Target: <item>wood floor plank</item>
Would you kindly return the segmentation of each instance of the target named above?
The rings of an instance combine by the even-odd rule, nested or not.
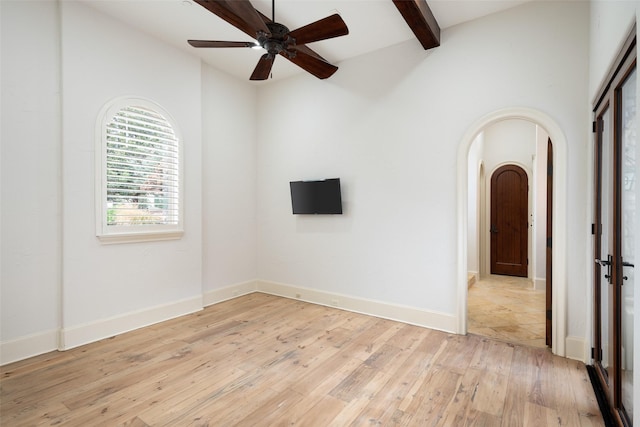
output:
[[[4,366],[0,371],[0,412],[2,425],[21,426],[44,425],[86,426],[90,425],[161,426],[263,426],[286,425],[315,426],[494,426],[556,425],[603,426],[603,421],[584,364],[555,356],[546,349],[516,345],[477,336],[460,336],[270,295],[254,293],[208,307],[199,312],[117,336],[65,352],[54,352]]]
[[[578,424],[584,427],[599,425],[600,419],[600,413],[594,413],[593,411],[596,406],[597,402],[596,398],[592,391],[592,387],[590,379],[581,362],[563,358],[554,358],[553,362],[555,369],[555,375],[556,381],[566,384],[573,396],[572,398],[566,398],[562,393],[558,393],[556,403],[559,407],[559,412],[564,417],[563,421],[563,425]],[[576,407],[571,408],[572,404]]]
[[[329,394],[336,387],[359,366],[363,363],[361,360],[349,357],[340,353],[335,353],[333,356],[322,362],[315,368],[302,377],[297,377],[290,386],[290,388],[304,395],[315,393]]]
[[[528,401],[525,405],[523,427],[545,427],[560,426],[564,425],[561,420],[556,411],[547,407],[535,404]],[[565,424],[568,425],[580,425],[578,424]]]
[[[525,405],[529,400],[530,396],[533,392],[534,384],[534,375],[536,359],[534,351],[530,348],[519,346],[515,346],[509,379],[503,417],[501,423],[502,427],[522,426],[525,416]]]
[[[331,425],[334,419],[345,407],[346,403],[331,396],[324,395],[322,396],[309,396],[301,400],[291,407],[280,416],[273,421],[273,425],[292,426],[292,425],[315,426],[321,427]]]
[[[239,421],[239,425],[256,426],[264,426],[275,425],[275,421],[280,418],[289,411],[302,400],[304,396],[292,390],[286,390],[269,399],[245,417]]]
[[[404,411],[413,414],[412,421],[420,425],[426,426],[430,425],[434,426],[439,424],[444,416],[446,408],[455,397],[456,393],[461,381],[461,375],[456,372],[434,368],[427,382],[424,383],[416,395],[412,400],[412,404]]]
[[[375,423],[382,425],[393,423],[398,414],[398,408],[409,389],[413,386],[419,368],[415,363],[415,352],[419,350],[419,344],[427,335],[426,330],[419,328],[405,328],[413,330],[415,340],[411,339],[410,345],[406,346],[398,340],[390,339],[389,343],[394,346],[400,344],[404,349],[398,348],[399,353],[385,364],[379,367],[380,373],[369,383],[375,386],[368,397],[368,404],[353,422],[354,424],[367,423]],[[400,331],[401,336],[407,331]],[[363,397],[367,397],[366,392]]]

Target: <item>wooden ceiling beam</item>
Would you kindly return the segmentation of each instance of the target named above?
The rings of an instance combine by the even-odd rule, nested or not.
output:
[[[427,3],[426,0],[392,0],[403,17],[425,50],[440,46],[440,28]]]

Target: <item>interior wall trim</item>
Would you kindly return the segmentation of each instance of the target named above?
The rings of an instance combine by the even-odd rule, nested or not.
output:
[[[167,320],[196,312],[205,307],[255,292],[259,292],[326,306],[451,333],[455,333],[458,319],[452,315],[418,308],[323,291],[265,280],[252,280],[205,292],[202,298],[194,298],[91,323],[58,331],[54,330],[0,343],[0,366],[56,350],[66,350]],[[566,337],[566,357],[582,361],[586,353],[586,341],[579,337]],[[60,334],[60,346],[58,339]]]
[[[83,345],[165,321],[202,310],[203,306],[203,299],[201,295],[196,297],[170,303],[117,316],[67,328],[60,329],[59,350],[68,350]]]
[[[566,357],[570,359],[578,360],[586,363],[590,356],[589,351],[587,351],[587,342],[584,338],[573,336],[568,336],[565,341],[566,341]]]
[[[425,310],[414,307],[334,293],[327,292],[269,281],[257,281],[257,291],[269,294],[303,301],[372,316],[442,331],[451,333],[455,333],[456,317],[449,314]]]
[[[30,335],[13,340],[4,342],[0,342],[0,366],[49,352],[54,351],[58,349],[58,330],[52,330],[44,332]]]

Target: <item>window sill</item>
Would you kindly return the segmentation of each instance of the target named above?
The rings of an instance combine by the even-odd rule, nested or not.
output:
[[[134,243],[171,240],[177,240],[182,238],[185,232],[181,230],[175,230],[177,231],[155,232],[138,232],[116,233],[100,235],[97,236],[101,243],[106,244]]]

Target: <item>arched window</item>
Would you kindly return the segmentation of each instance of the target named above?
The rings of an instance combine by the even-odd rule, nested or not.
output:
[[[174,239],[183,235],[182,200],[181,142],[177,128],[170,115],[157,104],[143,99],[121,98],[106,104],[98,118],[97,132],[96,167],[97,171],[96,188],[97,216],[96,233],[100,240],[106,243]]]

